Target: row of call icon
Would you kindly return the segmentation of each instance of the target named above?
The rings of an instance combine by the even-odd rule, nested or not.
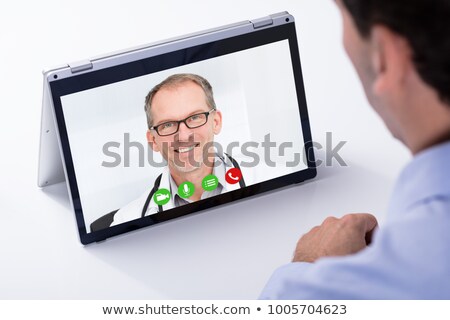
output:
[[[163,205],[167,204],[170,200],[171,196],[169,190],[164,188],[159,188],[155,193],[153,197],[154,202],[158,205]],[[185,181],[179,185],[178,190],[178,195],[182,198],[189,198],[193,195],[195,191],[195,187],[193,183],[188,181]],[[210,174],[203,178],[202,183],[202,188],[206,191],[213,191],[218,187],[219,183],[219,179],[214,175]],[[225,177],[226,182],[230,184],[234,184],[238,183],[242,179],[242,175],[241,171],[237,168],[231,168],[226,172]]]

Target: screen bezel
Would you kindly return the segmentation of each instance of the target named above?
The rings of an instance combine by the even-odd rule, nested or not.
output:
[[[297,39],[294,21],[282,25],[214,41],[126,63],[77,75],[71,77],[49,82],[52,95],[55,113],[67,175],[81,242],[85,244],[104,240],[110,237],[187,215],[220,205],[307,180],[316,177],[315,160],[312,141]],[[217,57],[235,52],[273,43],[282,40],[288,40],[293,70],[302,130],[304,141],[305,158],[308,168],[306,169],[215,196],[166,211],[93,232],[87,233],[72,156],[67,133],[61,100],[62,96],[172,68]]]

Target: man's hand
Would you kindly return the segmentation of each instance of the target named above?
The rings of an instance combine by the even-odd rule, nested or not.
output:
[[[370,243],[373,231],[378,225],[376,218],[370,214],[362,214],[348,214],[339,219],[334,217],[329,217],[323,221],[322,225],[314,227],[306,234],[301,237],[297,244],[294,255],[293,262],[313,262],[322,257],[329,256],[342,256],[355,253],[365,248]]]

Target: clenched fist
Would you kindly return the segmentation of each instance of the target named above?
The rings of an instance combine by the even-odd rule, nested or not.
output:
[[[329,256],[342,256],[355,253],[365,248],[371,242],[372,233],[378,224],[376,219],[373,215],[360,213],[361,214],[348,214],[340,218],[330,217],[324,220],[322,224],[313,228],[307,233],[301,237],[297,244],[294,255],[293,262],[313,262],[322,257]]]

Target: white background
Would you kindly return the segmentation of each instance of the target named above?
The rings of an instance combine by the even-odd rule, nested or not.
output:
[[[340,216],[348,212],[372,212],[379,218],[382,226],[385,208],[396,176],[409,157],[406,149],[393,139],[367,103],[356,75],[341,45],[341,20],[332,0],[228,1],[217,2],[205,1],[84,1],[70,2],[42,0],[7,2],[0,12],[0,60],[2,99],[0,123],[0,144],[2,148],[0,160],[0,258],[0,298],[69,299],[199,299],[229,299],[256,298],[273,270],[290,260],[297,238],[329,215]],[[42,85],[41,69],[51,66],[209,28],[248,19],[256,18],[287,9],[296,19],[306,93],[314,139],[325,145],[325,132],[333,132],[333,146],[342,140],[348,141],[339,153],[349,166],[341,167],[335,161],[333,166],[319,168],[319,175],[314,181],[223,207],[85,247],[80,244],[65,185],[61,184],[42,189],[36,188]],[[324,150],[319,150],[318,157],[324,159]]]

